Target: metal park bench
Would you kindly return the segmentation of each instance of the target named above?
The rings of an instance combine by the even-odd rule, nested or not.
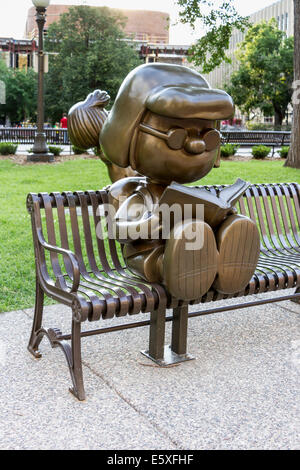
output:
[[[186,352],[188,319],[194,317],[235,309],[291,299],[298,301],[300,296],[300,184],[265,184],[252,185],[240,200],[237,206],[239,212],[255,220],[261,233],[261,253],[255,274],[245,290],[232,296],[237,299],[234,304],[213,306],[199,312],[188,313],[188,304],[175,298],[171,298],[162,285],[146,283],[125,269],[119,245],[113,239],[105,240],[102,232],[107,218],[98,210],[107,200],[107,190],[43,194],[28,194],[27,207],[31,215],[36,265],[36,298],[34,322],[28,349],[37,358],[42,357],[38,349],[43,336],[47,336],[52,346],[61,348],[66,356],[73,384],[72,392],[80,400],[85,400],[81,355],[81,338],[94,335],[150,325],[149,349],[146,353],[163,366],[167,356],[171,362],[178,357],[186,360],[190,359]],[[72,333],[64,334],[57,328],[44,329],[42,323],[44,294],[72,309]],[[141,320],[87,331],[80,330],[84,322],[99,322],[116,317],[133,316],[141,313]],[[195,300],[191,304],[215,302],[229,297],[212,290],[201,299]],[[172,321],[172,342],[170,347],[165,346],[165,323]],[[292,294],[286,293],[278,297],[272,296],[272,292],[291,288],[297,290]],[[268,297],[248,300],[242,297],[261,293],[268,293]],[[173,314],[166,317],[166,308],[173,309]],[[150,320],[142,318],[146,312],[150,312]],[[216,191],[221,187],[213,186],[209,190]]]
[[[275,148],[277,148],[290,145],[291,133],[288,131],[226,131],[222,131],[222,143],[224,144],[228,143],[237,144],[241,146],[248,147],[259,145],[263,145],[272,147],[272,156],[275,152]]]

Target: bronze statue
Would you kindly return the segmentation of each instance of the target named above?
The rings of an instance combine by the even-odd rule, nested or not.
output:
[[[241,180],[214,195],[204,188],[187,187],[182,184],[197,181],[205,176],[213,167],[218,157],[220,144],[219,121],[231,117],[235,111],[231,97],[223,91],[211,89],[205,79],[198,73],[186,67],[159,63],[138,66],[124,80],[111,111],[106,117],[100,133],[100,142],[104,160],[125,170],[129,167],[139,176],[125,178],[117,181],[110,187],[109,200],[115,211],[114,220],[117,239],[122,243],[124,258],[129,269],[150,282],[162,282],[172,295],[183,300],[198,300],[212,287],[224,294],[237,293],[244,289],[254,273],[259,254],[260,244],[258,229],[251,219],[237,214],[233,206],[247,188],[247,183]],[[191,217],[171,226],[167,240],[162,235],[164,225],[159,208],[164,205],[170,207],[176,204],[182,207],[187,203],[192,209]],[[194,249],[188,249],[191,233],[202,233],[203,243]],[[199,205],[204,205],[204,218],[199,217],[196,210]]]

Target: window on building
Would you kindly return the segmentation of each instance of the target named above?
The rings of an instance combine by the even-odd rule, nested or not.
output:
[[[288,31],[288,22],[289,16],[287,11],[285,14],[285,31]]]

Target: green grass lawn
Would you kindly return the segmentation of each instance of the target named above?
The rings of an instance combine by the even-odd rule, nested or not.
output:
[[[81,159],[54,164],[46,164],[18,165],[9,160],[0,160],[0,301],[0,312],[30,307],[34,304],[34,284],[35,275],[30,218],[25,207],[26,196],[28,192],[48,192],[57,191],[98,189],[108,184],[109,180],[104,166],[99,160],[91,159]],[[201,184],[231,184],[239,177],[252,182],[300,182],[300,171],[283,167],[282,161],[259,161],[253,160],[246,162],[223,161],[220,169],[214,169],[205,179],[201,180]]]

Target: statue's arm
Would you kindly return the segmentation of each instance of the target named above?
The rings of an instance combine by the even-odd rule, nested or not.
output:
[[[159,214],[155,212],[152,203],[144,199],[143,195],[137,192],[127,198],[120,206],[115,215],[114,220],[116,239],[122,243],[130,243],[137,240],[148,240],[159,239],[160,227],[160,221]]]

